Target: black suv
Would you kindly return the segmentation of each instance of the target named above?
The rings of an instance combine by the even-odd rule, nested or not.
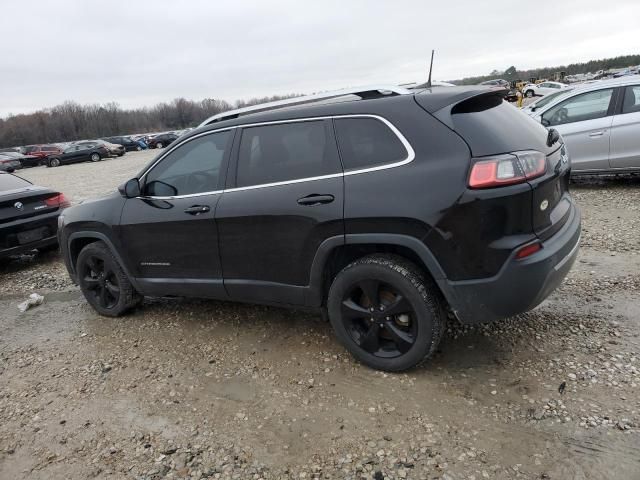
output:
[[[457,87],[408,91],[394,86],[372,90],[339,92],[327,102],[328,94],[258,106],[220,114],[184,136],[110,196],[70,208],[62,216],[59,237],[69,274],[80,286],[89,303],[102,315],[117,316],[138,304],[144,296],[187,296],[322,309],[328,316],[339,340],[358,359],[375,368],[397,371],[413,367],[432,355],[441,339],[448,314],[465,323],[493,321],[533,309],[559,285],[576,258],[580,234],[580,213],[568,192],[570,164],[561,138],[503,101],[502,93],[482,87]]]

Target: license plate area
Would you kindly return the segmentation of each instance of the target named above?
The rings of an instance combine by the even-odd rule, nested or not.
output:
[[[48,227],[41,227],[35,229],[27,230],[22,232],[18,232],[16,235],[19,244],[22,245],[32,243],[43,239],[48,236]]]

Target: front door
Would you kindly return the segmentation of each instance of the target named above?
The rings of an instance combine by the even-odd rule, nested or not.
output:
[[[221,254],[226,290],[231,298],[237,300],[300,305],[305,302],[305,288],[310,282],[311,265],[320,244],[327,238],[336,237],[338,241],[344,241],[343,208],[343,176],[330,120],[312,120],[263,125],[243,128],[233,156],[237,158],[230,169],[233,175],[219,204],[216,215],[220,236]]]
[[[622,104],[621,112],[614,117],[611,128],[611,138],[610,163],[612,168],[640,168],[640,85],[633,85],[624,88],[624,96]]]
[[[234,131],[224,131],[194,137],[173,148],[141,178],[142,196],[125,201],[120,224],[120,239],[129,257],[127,261],[143,292],[150,295],[178,295],[225,298],[220,261],[215,213],[221,195],[227,155]]]
[[[609,144],[613,115],[613,87],[576,95],[556,105],[543,113],[541,120],[545,126],[555,128],[562,135],[567,146],[573,170],[577,172],[582,171],[609,169]]]

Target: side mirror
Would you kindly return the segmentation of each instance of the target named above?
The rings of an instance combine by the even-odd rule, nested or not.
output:
[[[126,198],[133,198],[137,197],[141,195],[141,191],[140,184],[138,178],[134,178],[129,180],[119,187],[118,188],[121,195]]]

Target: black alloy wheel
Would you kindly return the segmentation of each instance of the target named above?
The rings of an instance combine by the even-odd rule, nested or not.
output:
[[[368,353],[380,358],[392,358],[400,356],[407,352],[416,341],[418,326],[414,320],[415,314],[411,305],[406,298],[393,287],[377,280],[369,279],[358,282],[343,296],[342,305],[342,319],[348,332],[355,343]]]
[[[91,306],[101,315],[116,317],[121,315],[141,302],[143,298],[135,289],[117,260],[106,245],[98,241],[85,246],[78,256],[76,264],[76,272],[78,283],[85,297]]]
[[[103,258],[96,255],[89,255],[83,266],[83,271],[79,272],[82,285],[89,292],[94,296],[94,300],[101,308],[110,309],[117,305],[120,298],[120,288],[117,277],[114,271]]]
[[[356,359],[373,368],[388,371],[402,371],[419,365],[435,353],[446,326],[446,313],[442,296],[437,287],[424,271],[405,258],[391,254],[373,254],[355,260],[336,275],[329,289],[326,306],[330,322],[338,339]]]

